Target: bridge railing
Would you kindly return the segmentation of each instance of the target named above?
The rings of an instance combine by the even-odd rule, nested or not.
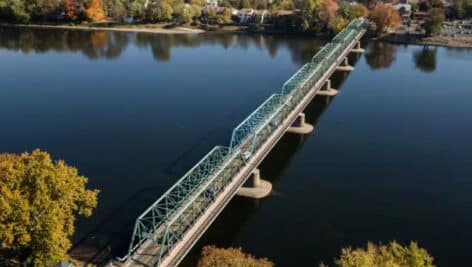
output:
[[[277,94],[273,94],[242,122],[234,129],[232,135],[229,147],[231,151],[235,150],[239,145],[251,135],[258,126],[265,121],[267,117],[271,115],[274,110],[280,105],[281,97]]]
[[[160,246],[158,264],[160,264],[160,260],[168,254],[176,243],[182,239],[185,233],[195,222],[201,216],[208,206],[212,204],[217,196],[221,193],[234,178],[244,165],[244,161],[239,150],[237,152],[232,154],[215,173],[211,175],[209,179],[196,191],[186,203],[170,220],[165,223],[165,228],[162,235],[158,240]]]

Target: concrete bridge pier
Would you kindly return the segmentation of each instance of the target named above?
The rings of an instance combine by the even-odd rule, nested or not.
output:
[[[331,87],[331,80],[329,79],[327,79],[326,83],[326,87],[325,85],[324,89],[325,90],[321,89],[317,92],[317,95],[326,96],[334,96],[338,94],[338,90],[335,89]]]
[[[305,115],[304,113],[300,113],[297,117],[292,125],[287,130],[288,133],[301,134],[306,134],[310,133],[314,130],[314,126],[310,124],[306,123],[305,119]]]
[[[352,49],[351,52],[356,53],[364,53],[365,51],[365,50],[361,48],[361,44],[360,41],[358,41],[355,46],[356,47]]]
[[[268,181],[261,179],[260,174],[260,170],[258,169],[254,169],[246,183],[246,186],[241,187],[236,194],[240,196],[257,199],[263,198],[269,195],[272,189],[272,184]]]
[[[349,65],[348,59],[346,56],[343,60],[343,61],[338,67],[337,65],[337,70],[340,71],[350,72],[354,70],[354,67]]]

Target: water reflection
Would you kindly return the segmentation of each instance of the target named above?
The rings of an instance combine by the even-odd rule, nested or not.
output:
[[[236,46],[245,49],[252,47],[256,47],[262,50],[266,50],[273,58],[277,53],[278,49],[282,46],[289,48],[293,62],[298,64],[302,64],[311,58],[315,52],[324,42],[304,37],[280,38],[272,36],[239,34],[219,33],[211,33],[203,35],[195,34],[179,34],[175,35],[167,34],[132,33],[122,32],[100,31],[63,30],[51,29],[39,29],[4,27],[0,27],[0,48],[26,53],[43,53],[51,51],[60,52],[74,52],[78,51],[90,59],[97,59],[101,58],[108,59],[119,58],[127,47],[131,45],[142,48],[150,48],[155,61],[165,62],[171,60],[172,49],[178,47],[198,47],[204,45],[218,45],[226,49],[232,46]],[[305,42],[300,42],[304,39],[311,41]]]
[[[416,68],[426,73],[430,73],[435,71],[437,63],[436,58],[437,49],[432,47],[424,46],[423,48],[419,50],[414,52],[413,58]]]
[[[367,64],[372,68],[370,69],[376,69],[389,68],[395,60],[396,50],[396,46],[392,44],[384,42],[373,42],[369,44],[369,48],[365,55]]]

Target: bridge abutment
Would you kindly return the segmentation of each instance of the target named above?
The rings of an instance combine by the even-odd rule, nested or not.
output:
[[[247,182],[247,186],[244,186],[240,188],[236,194],[240,196],[257,199],[263,198],[269,195],[272,189],[272,184],[268,181],[261,179],[260,174],[260,170],[258,169],[254,169],[254,170],[251,174]]]
[[[325,89],[320,89],[317,93],[317,95],[326,96],[334,96],[338,94],[338,90],[335,89],[331,87],[331,80],[329,79],[326,80],[326,84],[324,88]]]
[[[339,72],[340,71],[350,72],[354,70],[354,67],[349,65],[349,62],[347,57],[346,56],[343,60],[343,62],[336,68]]]
[[[310,133],[314,130],[314,126],[310,124],[306,123],[305,119],[305,115],[304,113],[300,113],[297,117],[293,124],[287,130],[288,133],[301,134],[306,134]]]

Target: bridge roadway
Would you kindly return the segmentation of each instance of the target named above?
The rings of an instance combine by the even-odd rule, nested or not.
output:
[[[274,94],[268,99],[234,130],[229,147],[217,146],[210,152],[162,196],[137,218],[127,256],[110,262],[108,266],[177,266],[180,262],[229,202],[235,194],[244,189],[251,195],[251,190],[255,189],[254,197],[262,197],[270,193],[270,187],[263,189],[258,179],[258,166],[286,132],[305,134],[314,129],[305,123],[303,111],[316,95],[334,95],[337,91],[330,87],[330,76],[336,71],[350,71],[354,68],[348,65],[347,57],[350,52],[361,53],[360,40],[366,31],[367,23],[364,19],[357,19],[352,22],[317,53],[310,62],[305,65],[285,83],[280,94]],[[253,188],[244,186],[250,176],[254,180],[252,184]],[[265,181],[264,185],[271,184]]]

